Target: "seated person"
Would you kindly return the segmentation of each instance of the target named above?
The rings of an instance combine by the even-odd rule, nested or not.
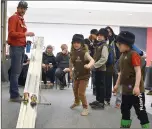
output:
[[[58,79],[59,79],[60,83],[60,89],[63,90],[66,85],[65,74],[70,71],[69,70],[68,67],[69,69],[69,57],[68,46],[66,44],[62,44],[61,47],[62,52],[57,53],[56,60],[57,64],[57,68],[55,74]]]
[[[56,65],[55,57],[53,53],[53,47],[50,45],[48,45],[45,52],[43,52],[42,63],[42,79],[44,82],[44,84],[47,84],[47,87],[50,88],[53,86],[55,79],[55,71],[57,66]]]
[[[25,53],[24,58],[22,70],[19,77],[18,81],[18,85],[23,86],[25,86],[26,79],[28,71],[29,64],[29,60],[27,55]],[[11,68],[11,66],[8,71],[9,80],[10,80]]]

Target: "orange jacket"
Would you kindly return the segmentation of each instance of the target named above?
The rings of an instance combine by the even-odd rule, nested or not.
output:
[[[10,17],[8,21],[8,39],[7,41],[9,45],[14,46],[25,46],[26,44],[26,38],[25,33],[27,30],[24,20],[24,18],[18,15],[20,14],[16,13]]]

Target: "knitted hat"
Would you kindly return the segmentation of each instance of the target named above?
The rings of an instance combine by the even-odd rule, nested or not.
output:
[[[81,34],[75,34],[72,39],[72,45],[75,41],[76,42],[84,43],[84,36]]]
[[[131,47],[132,47],[133,43],[134,45],[135,39],[135,35],[132,33],[128,31],[121,31],[117,37],[116,40],[116,42],[118,42],[122,44],[126,44]]]
[[[108,37],[108,32],[105,28],[101,28],[98,33],[99,36],[99,34],[102,35],[107,39]]]
[[[90,32],[90,34],[93,34],[97,35],[98,34],[98,30],[96,29],[92,29]]]

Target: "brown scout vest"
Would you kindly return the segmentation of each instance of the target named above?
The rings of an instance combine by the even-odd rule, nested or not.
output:
[[[95,63],[101,58],[101,54],[103,47],[104,46],[108,46],[106,45],[108,44],[104,43],[100,46],[96,46],[95,51],[95,53],[93,57],[95,61]],[[107,69],[106,68],[106,64],[102,65],[100,68],[96,68],[97,71],[102,71],[103,68]]]
[[[89,61],[85,60],[84,55],[85,57],[85,52],[82,50],[79,51],[75,50],[71,53],[71,60],[73,64],[74,68],[74,79],[77,80],[89,80],[90,76],[90,70],[89,69],[85,69],[84,66],[85,65],[89,63]]]
[[[133,93],[133,89],[135,85],[136,76],[135,72],[134,67],[132,64],[132,53],[136,51],[129,51],[131,52],[124,53],[121,55],[120,60],[120,69],[121,73],[120,80],[120,84],[122,87],[122,94],[132,95]],[[139,88],[140,88],[140,92],[143,93],[145,91],[144,88],[143,76],[141,76],[141,80]]]

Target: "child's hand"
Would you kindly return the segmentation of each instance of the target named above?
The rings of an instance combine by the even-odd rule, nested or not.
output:
[[[90,69],[90,67],[87,63],[85,66],[84,64],[84,68],[89,69]]]
[[[116,93],[118,90],[118,86],[116,84],[113,89],[113,93]]]
[[[42,64],[42,68],[45,68],[47,66],[44,64]]]
[[[135,86],[133,90],[133,94],[136,96],[139,96],[140,95],[140,91],[139,87],[137,87]]]
[[[66,72],[70,72],[70,69],[68,68],[66,68],[62,71]]]

